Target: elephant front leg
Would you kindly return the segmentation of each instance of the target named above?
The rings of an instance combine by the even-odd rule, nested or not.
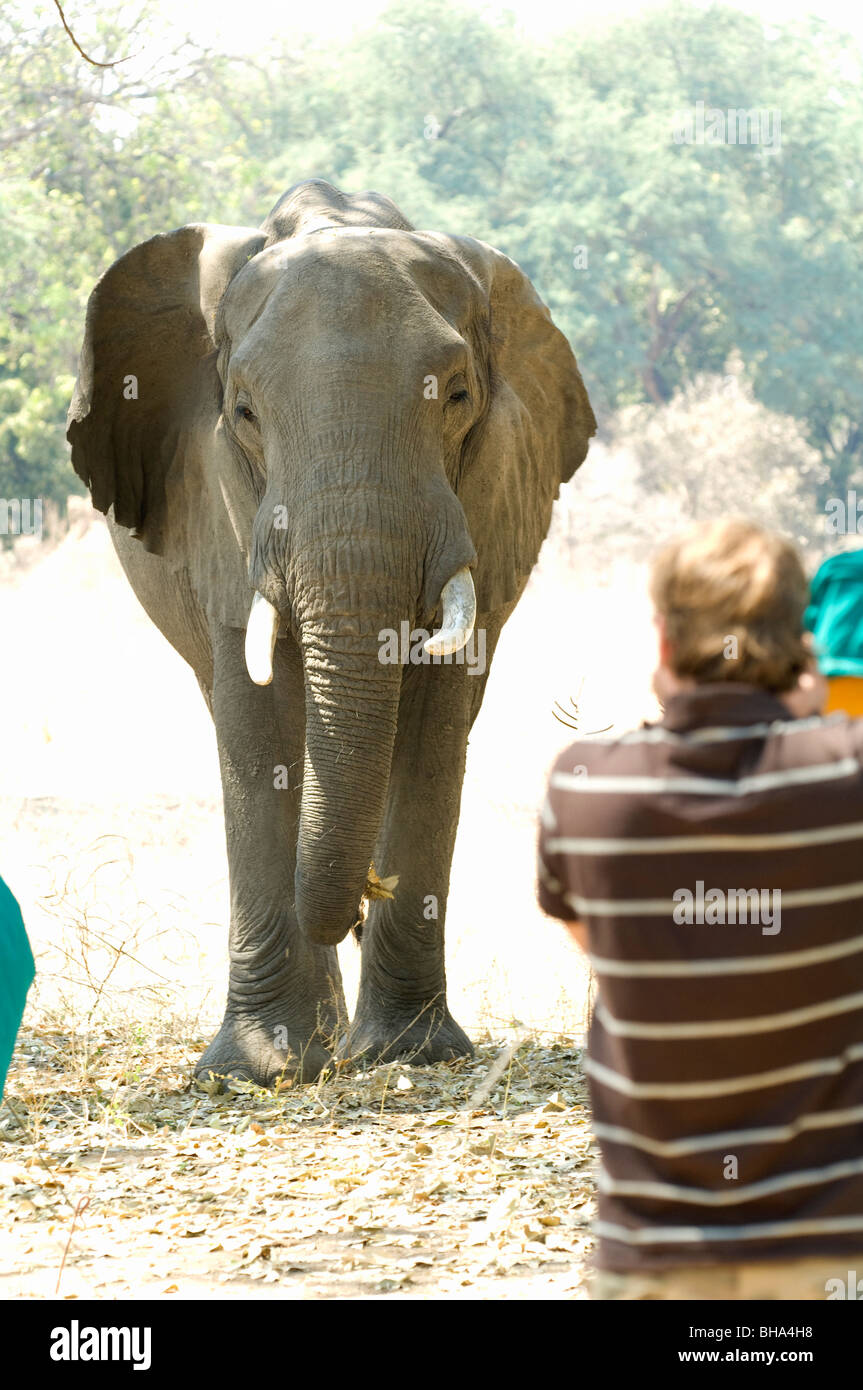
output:
[[[472,1055],[472,1044],[447,1007],[444,950],[444,929],[451,863],[457,829],[469,729],[481,702],[486,674],[469,675],[467,666],[410,667],[405,676],[386,815],[376,848],[375,869],[380,876],[400,875],[393,900],[373,901],[362,934],[362,966],[356,1014],[343,1049],[351,1056],[384,1061],[403,1058],[429,1063]]]
[[[304,720],[303,689],[298,653],[289,638],[278,642],[273,685],[261,688],[252,683],[245,668],[242,632],[223,628],[214,637],[213,711],[220,757],[230,880],[231,914],[229,940],[230,968],[226,1011],[220,1030],[196,1066],[196,1075],[203,1079],[246,1079],[267,1087],[286,1077],[301,1081],[313,1080],[331,1059],[334,1041],[347,1018],[336,949],[309,944],[297,928],[293,904]]]

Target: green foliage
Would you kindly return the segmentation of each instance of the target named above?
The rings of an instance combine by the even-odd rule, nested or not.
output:
[[[0,184],[0,227],[2,231],[2,275],[0,279],[0,498],[44,497],[62,504],[72,489],[62,428],[75,376],[77,350],[86,302],[86,285],[92,262],[83,245],[82,231],[86,226],[95,245],[99,226],[88,225],[88,214],[80,198],[53,190],[39,190],[32,181],[7,180]]]
[[[371,186],[389,194],[417,225],[478,235],[522,263],[576,348],[601,424],[621,408],[678,399],[699,375],[723,373],[732,353],[740,357],[752,400],[793,419],[826,466],[821,493],[849,486],[863,462],[863,392],[856,316],[847,306],[863,302],[863,218],[859,174],[863,152],[863,92],[860,50],[818,21],[773,28],[727,6],[694,7],[675,1],[603,28],[575,29],[547,45],[526,42],[511,20],[494,20],[450,0],[396,1],[372,29],[338,44],[288,37],[279,49],[243,60],[186,45],[169,52],[157,10],[146,6],[132,26],[103,6],[87,12],[87,49],[101,59],[134,56],[114,69],[92,69],[72,48],[51,5],[35,11],[13,0],[0,19],[0,496],[39,495],[61,500],[74,486],[62,430],[88,294],[99,274],[131,244],[188,221],[258,223],[285,187],[316,174],[351,190]],[[675,122],[699,101],[717,109],[779,111],[782,144],[674,143]]]

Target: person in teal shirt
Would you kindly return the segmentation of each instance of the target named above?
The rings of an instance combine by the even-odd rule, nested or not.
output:
[[[805,627],[813,633],[819,669],[827,679],[829,693],[825,713],[841,710],[854,717],[863,717],[863,548],[833,555],[821,564],[812,581],[810,603],[805,616]]]
[[[35,964],[18,903],[4,881],[0,877],[0,1098],[2,1098],[6,1078],[29,989],[35,975]]]

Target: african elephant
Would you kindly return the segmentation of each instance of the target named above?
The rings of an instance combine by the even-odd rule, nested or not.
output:
[[[141,243],[110,266],[90,295],[78,380],[67,423],[73,466],[109,522],[120,561],[144,609],[194,671],[215,723],[222,777],[231,895],[229,987],[224,1022],[196,1067],[199,1075],[248,1078],[267,1086],[287,1070],[299,1080],[313,1079],[333,1055],[437,1060],[471,1053],[471,1044],[447,1008],[444,956],[445,911],[469,731],[480,706],[495,642],[534,565],[558,488],[583,461],[596,424],[573,354],[525,275],[509,258],[474,238],[415,231],[389,199],[372,192],[347,196],[320,179],[291,187],[259,228],[193,223]],[[373,901],[362,935],[361,976],[355,1018],[347,1024],[336,946],[354,926],[372,862],[379,875],[399,875],[394,897]],[[437,633],[410,662],[382,660],[382,635],[403,625]],[[485,636],[485,672],[458,658],[473,629]]]

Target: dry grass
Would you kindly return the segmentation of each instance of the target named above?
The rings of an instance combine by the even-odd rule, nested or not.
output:
[[[217,1096],[192,1086],[188,1063],[206,1039],[153,1033],[131,1024],[94,1035],[41,1028],[23,1031],[0,1119],[0,1182],[7,1257],[0,1287],[6,1295],[85,1297],[192,1295],[216,1289],[221,1296],[344,1297],[389,1294],[422,1297],[583,1296],[593,1190],[591,1137],[579,1047],[563,1040],[544,1046],[533,1036],[501,1047],[486,1037],[473,1060],[421,1069],[397,1063],[365,1072],[337,1070],[308,1087],[288,1088],[277,1095],[248,1085]]]
[[[174,916],[143,901],[130,843],[120,835],[95,839],[79,856],[58,856],[41,871],[39,969],[0,1112],[0,1214],[7,1253],[0,1288],[7,1296],[111,1297],[149,1294],[303,1297],[583,1297],[592,1197],[592,1150],[579,1038],[536,1033],[514,1019],[482,1027],[475,1059],[428,1068],[399,1063],[363,1072],[337,1066],[311,1087],[283,1087],[277,1095],[246,1084],[218,1096],[192,1083],[191,1068],[208,1040],[215,1016],[203,984],[190,991],[188,969],[198,950],[186,900],[173,899]]]

